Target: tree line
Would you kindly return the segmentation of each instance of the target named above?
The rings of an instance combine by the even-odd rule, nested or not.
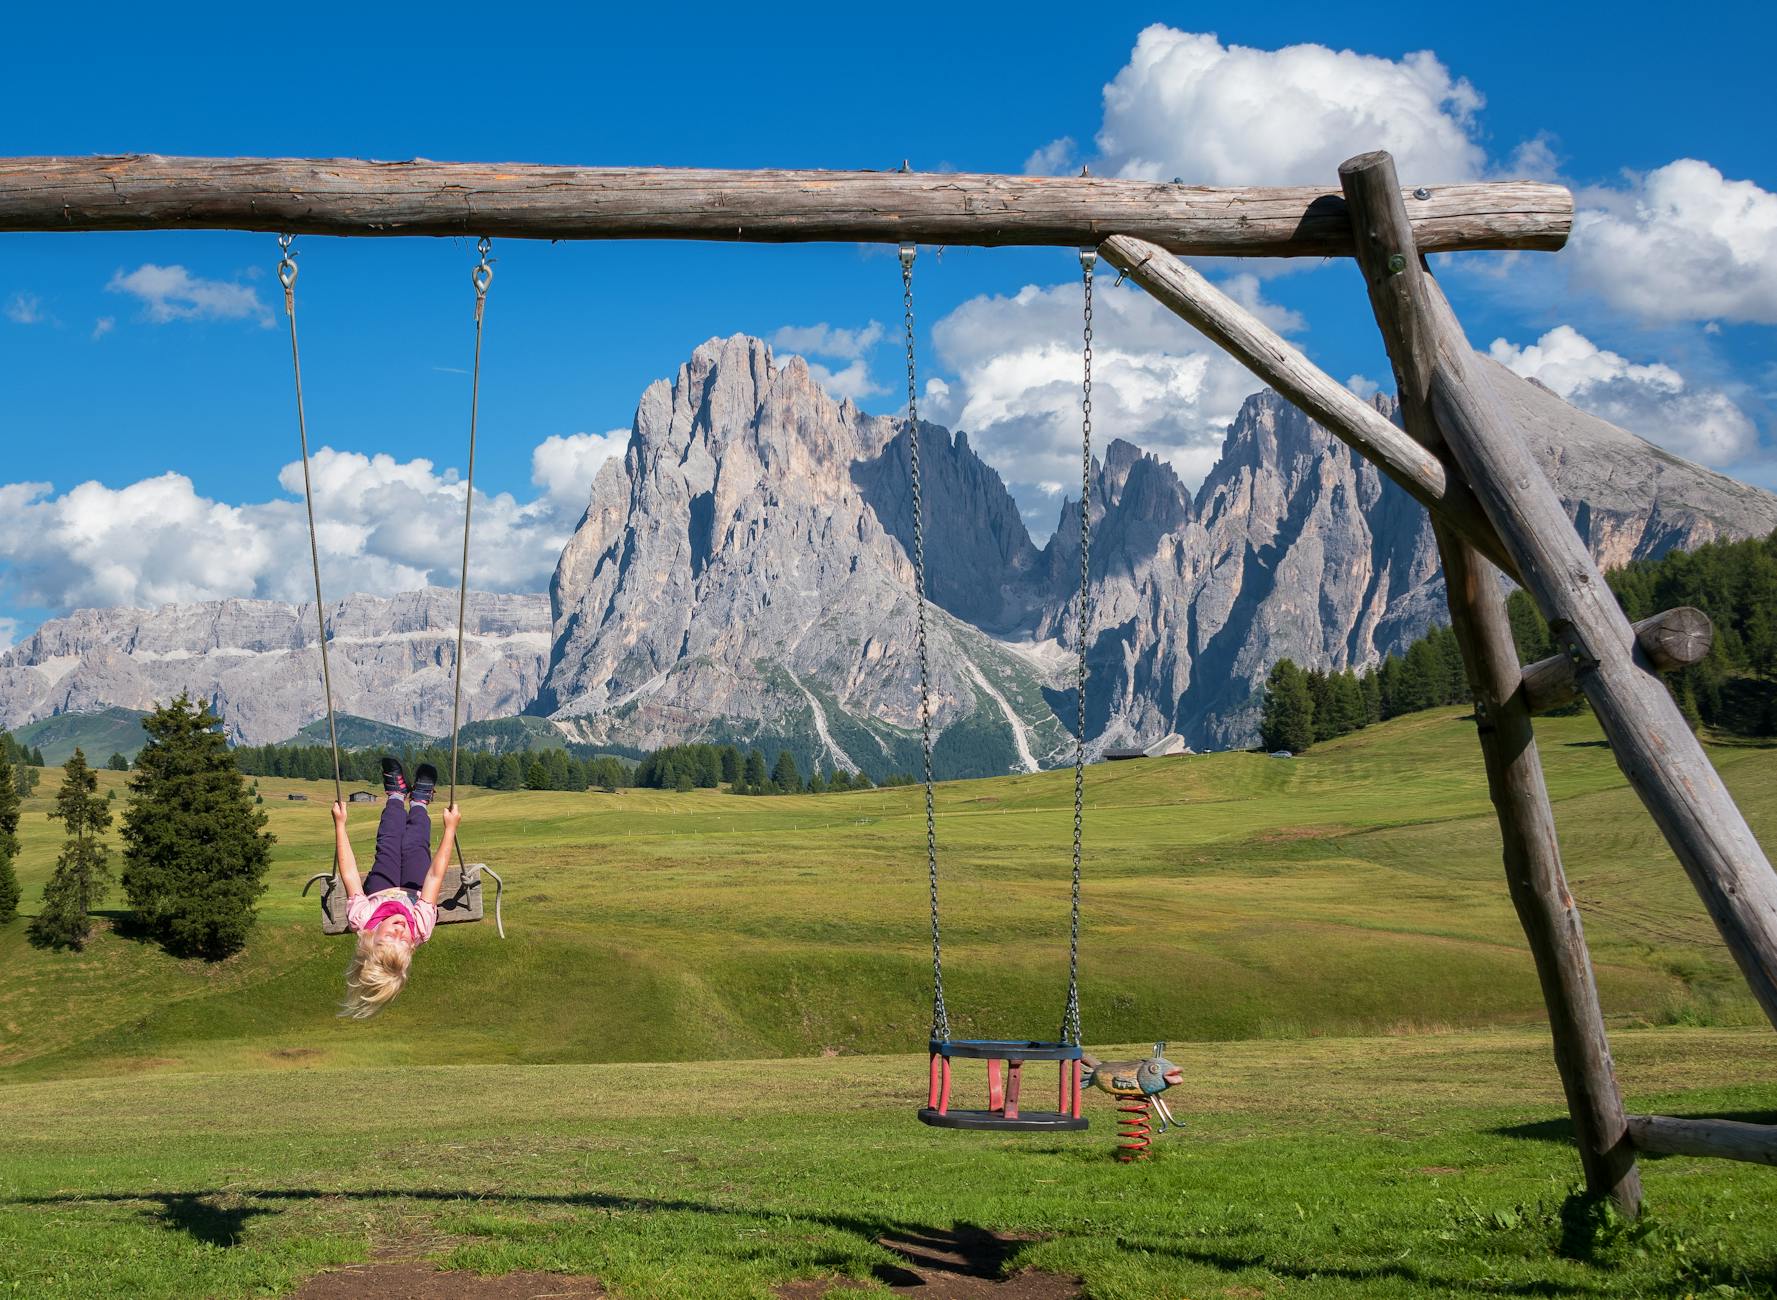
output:
[[[614,790],[634,784],[631,765],[609,754],[575,755],[563,747],[543,750],[498,754],[480,750],[459,750],[458,777],[460,784],[496,790]],[[314,780],[331,780],[334,760],[329,746],[239,746],[233,751],[240,770],[249,775]],[[380,749],[340,750],[340,779],[355,784],[367,784],[380,791]],[[450,773],[450,751],[440,746],[402,749],[397,755],[410,773],[421,763],[431,762],[447,781]]]
[[[1763,539],[1707,543],[1693,550],[1632,563],[1605,576],[1627,617],[1634,622],[1686,604],[1704,610],[1716,629],[1711,651],[1702,662],[1667,676],[1666,683],[1690,722],[1748,736],[1777,736],[1777,532]],[[1391,655],[1364,673],[1305,670],[1286,658],[1274,665],[1263,689],[1260,739],[1266,750],[1300,752],[1311,745],[1398,715],[1473,700],[1453,631],[1435,626],[1399,656]],[[1548,626],[1526,592],[1515,589],[1508,598],[1507,609],[1521,665],[1547,658],[1557,651]],[[1568,711],[1586,707],[1578,701]]]
[[[231,754],[216,715],[183,695],[141,720],[147,739],[133,767],[119,836],[123,850],[120,883],[130,909],[127,925],[175,955],[220,959],[240,950],[251,928],[274,841]],[[112,848],[104,838],[113,822],[114,791],[101,798],[97,774],[78,747],[62,768],[63,778],[48,818],[60,822],[66,838],[26,936],[38,947],[80,950],[91,936],[93,912],[103,903],[113,884]],[[14,869],[20,808],[14,758],[21,750],[7,738],[0,746],[0,924],[16,918],[21,893]]]
[[[734,744],[694,743],[665,747],[643,756],[634,771],[634,783],[637,787],[686,791],[728,786],[733,793],[749,795],[838,793],[876,788],[877,783],[861,770],[849,773],[831,765],[824,773],[817,767],[804,779],[793,753],[782,749],[768,769],[765,754],[755,747],[744,752]],[[881,782],[885,787],[911,783],[912,778],[893,774]]]

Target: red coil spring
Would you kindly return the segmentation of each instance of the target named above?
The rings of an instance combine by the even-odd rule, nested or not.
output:
[[[1128,1162],[1147,1159],[1151,1142],[1152,1132],[1149,1122],[1150,1103],[1147,1099],[1125,1098],[1118,1100],[1118,1144],[1117,1157],[1119,1161]]]

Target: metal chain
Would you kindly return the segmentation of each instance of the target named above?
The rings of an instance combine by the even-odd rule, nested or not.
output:
[[[950,1040],[950,1029],[943,990],[937,847],[933,772],[923,516],[912,282],[912,269],[918,246],[903,242],[899,251],[902,275],[907,376],[907,421],[913,520],[917,618],[916,638],[920,676],[919,696],[932,942],[933,1000],[931,1039],[942,1043]]]
[[[280,253],[277,274],[283,288],[290,333],[305,498],[314,584],[317,624],[335,789],[335,802],[343,802],[340,756],[331,684],[330,668],[313,498],[299,347],[295,313],[296,255],[290,250],[295,236],[283,233],[277,237]],[[337,853],[334,870],[337,874]]]
[[[1089,616],[1090,542],[1092,459],[1091,449],[1092,405],[1093,274],[1097,257],[1096,249],[1082,248],[1079,253],[1083,280],[1082,485],[1080,508],[1080,585],[1076,634],[1077,728],[1075,759],[1071,911],[1068,992],[1061,1033],[1062,1042],[1079,1046],[1081,1037],[1078,979],[1083,830],[1083,809],[1087,716],[1087,640]]]
[[[484,236],[478,242],[479,261],[471,276],[475,292],[475,335],[463,530],[463,540],[459,584],[459,602],[455,668],[453,675],[453,708],[451,742],[450,806],[456,806],[457,798],[460,717],[472,508],[484,315],[487,293],[493,278],[490,239]],[[460,836],[455,843],[459,868],[465,865]]]

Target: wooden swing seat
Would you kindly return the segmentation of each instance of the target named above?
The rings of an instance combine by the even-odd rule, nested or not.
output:
[[[935,1040],[930,1041],[931,1063],[928,1105],[917,1112],[921,1122],[934,1127],[1001,1132],[1057,1132],[1086,1130],[1090,1125],[1081,1112],[1082,1050],[1078,1045],[1027,1040]],[[1020,1108],[1022,1066],[1028,1059],[1059,1062],[1059,1102],[1055,1111],[1027,1111]],[[950,1107],[952,1059],[979,1059],[988,1061],[988,1107],[984,1109],[960,1109]],[[1008,1067],[1002,1079],[1002,1066]]]
[[[481,863],[451,865],[446,874],[438,903],[438,924],[478,922],[485,918],[482,879],[483,874],[493,878],[496,887],[495,910],[496,923],[503,938],[503,923],[500,917],[500,904],[504,881],[495,871]],[[347,918],[347,895],[342,882],[333,873],[317,873],[304,885],[304,896],[317,881],[325,882],[320,896],[323,934],[338,935],[351,930]]]

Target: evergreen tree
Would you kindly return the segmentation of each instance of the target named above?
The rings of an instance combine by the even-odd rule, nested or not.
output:
[[[1334,684],[1328,675],[1317,670],[1311,670],[1304,675],[1313,705],[1313,741],[1330,740],[1340,734]]]
[[[18,848],[17,834],[20,816],[20,802],[14,775],[9,744],[0,743],[0,926],[15,920],[21,894],[13,864]]]
[[[33,767],[40,769],[45,768],[47,765],[40,747],[32,747],[30,755],[30,762]]]
[[[1381,721],[1383,716],[1380,684],[1376,673],[1373,671],[1364,673],[1359,680],[1362,699],[1364,721],[1363,725],[1371,725]]]
[[[781,793],[798,793],[803,789],[799,770],[792,755],[786,750],[781,750],[778,756],[771,775],[771,785],[774,790]]]
[[[64,780],[49,818],[62,821],[69,834],[53,875],[44,888],[41,910],[29,927],[28,936],[36,946],[82,949],[91,932],[89,913],[103,899],[110,882],[109,853],[99,837],[111,824],[112,814],[105,800],[98,796],[96,775],[87,763],[83,752],[77,748],[64,767]]]
[[[673,788],[680,793],[692,792],[696,787],[690,771],[680,770],[674,781]]]
[[[106,763],[107,770],[118,772],[127,772],[129,768],[129,759],[120,752],[114,752]]]
[[[1345,734],[1365,727],[1368,723],[1367,708],[1361,686],[1355,674],[1349,669],[1333,678],[1335,708],[1338,721],[1337,734]]]
[[[266,821],[233,758],[209,705],[181,696],[142,720],[149,743],[138,753],[121,834],[124,846],[123,889],[142,926],[171,954],[218,960],[241,950],[255,921],[257,900],[264,891],[273,837],[264,831]]]
[[[1411,644],[1403,661],[1395,693],[1396,714],[1415,712],[1435,707],[1443,700],[1444,662],[1430,640],[1422,639]]]
[[[763,793],[769,784],[768,775],[763,754],[757,749],[748,750],[742,769],[740,787],[743,793]]]
[[[828,788],[826,780],[817,768],[812,771],[807,783],[807,793],[818,794],[826,793]]]
[[[513,752],[501,756],[494,780],[494,789],[513,791],[523,788],[526,774],[524,763],[519,754]]]
[[[722,782],[732,784],[740,780],[743,760],[737,746],[727,745],[722,747],[720,755],[720,778]]]
[[[1272,751],[1300,752],[1311,746],[1314,736],[1314,704],[1305,674],[1290,660],[1282,659],[1271,670],[1264,691],[1264,707],[1259,731],[1265,748]]]
[[[549,789],[550,783],[548,770],[543,760],[539,758],[532,760],[527,769],[524,781],[524,787],[529,790],[537,791]]]

